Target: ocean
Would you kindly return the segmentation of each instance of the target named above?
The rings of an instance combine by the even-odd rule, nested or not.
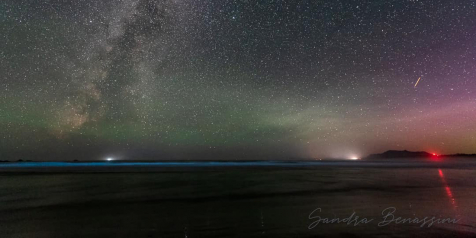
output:
[[[97,163],[38,162],[0,163],[0,237],[223,237],[476,237],[476,164],[468,160],[456,162],[420,162],[410,161],[362,162],[258,162],[203,162],[133,163],[129,162]]]

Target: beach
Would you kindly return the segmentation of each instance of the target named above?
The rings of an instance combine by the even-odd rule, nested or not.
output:
[[[377,167],[330,166],[262,167],[211,167],[201,168],[189,166],[144,171],[129,166],[129,171],[118,172],[79,168],[73,172],[63,173],[59,172],[3,171],[0,177],[0,213],[2,237],[234,237],[418,237],[469,237],[475,234],[474,196],[476,192],[476,170],[468,168],[405,167],[401,168]],[[411,218],[455,218],[459,222],[440,224],[436,222],[430,227],[417,224],[391,222],[384,226],[378,226],[383,218],[382,211],[390,207],[395,208],[394,217]],[[322,222],[310,228],[317,217],[346,219],[352,215],[372,221],[368,223],[344,222],[334,224]]]

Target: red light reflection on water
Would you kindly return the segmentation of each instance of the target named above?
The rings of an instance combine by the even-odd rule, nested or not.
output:
[[[442,181],[446,191],[447,195],[451,202],[454,208],[456,208],[457,207],[456,202],[450,187],[447,182],[444,175],[443,171],[440,169],[438,169],[439,173],[439,175]]]

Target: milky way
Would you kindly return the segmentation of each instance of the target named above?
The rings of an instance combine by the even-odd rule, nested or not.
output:
[[[474,1],[254,1],[153,0],[61,1],[5,0],[0,3],[0,131],[0,152],[2,157],[10,159],[26,158],[42,160],[99,159],[110,156],[127,159],[269,159],[337,157],[351,158],[390,149],[424,150],[440,153],[476,153],[476,77],[476,6]]]

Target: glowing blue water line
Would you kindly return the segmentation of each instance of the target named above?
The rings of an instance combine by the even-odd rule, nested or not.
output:
[[[200,161],[199,161],[193,162],[14,162],[0,163],[0,168],[26,168],[49,167],[132,167],[136,166],[145,167],[198,167],[227,167],[256,166],[311,166],[322,165],[322,163],[316,162],[271,162],[267,161],[233,162]],[[332,163],[334,164],[338,162],[327,162],[326,164]]]

